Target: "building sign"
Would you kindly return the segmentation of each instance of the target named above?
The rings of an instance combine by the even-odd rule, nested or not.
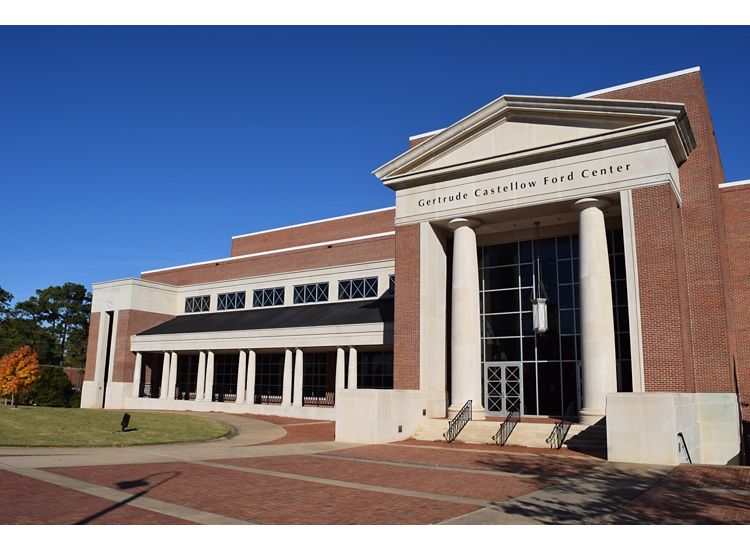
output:
[[[626,189],[663,184],[670,184],[680,201],[677,169],[666,142],[660,140],[647,143],[613,149],[520,167],[424,185],[398,191],[396,202],[396,224],[402,224],[450,217],[472,215],[551,202],[555,202],[611,193]]]

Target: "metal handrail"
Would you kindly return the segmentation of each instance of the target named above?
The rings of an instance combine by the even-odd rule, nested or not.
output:
[[[682,432],[678,432],[677,434],[678,440],[679,438],[678,445],[678,451],[679,453],[680,449],[679,445],[681,444],[682,448],[684,451],[688,461],[688,463],[692,464],[693,463],[686,443],[684,436]]]
[[[546,440],[546,443],[550,444],[550,447],[556,449],[560,449],[564,442],[568,432],[572,424],[572,413],[573,405],[571,402],[566,409],[560,421],[555,424],[550,435]]]
[[[449,423],[448,430],[443,435],[447,442],[453,442],[468,422],[472,420],[472,400],[468,400],[462,408]]]
[[[513,430],[520,420],[520,408],[517,402],[511,409],[496,434],[492,436],[492,440],[498,445],[502,446],[505,445]]]

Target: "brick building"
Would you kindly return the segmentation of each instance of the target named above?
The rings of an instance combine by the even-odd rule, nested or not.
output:
[[[700,70],[691,69],[569,98],[504,95],[445,129],[410,138],[409,149],[373,172],[395,194],[395,207],[233,237],[229,258],[143,272],[141,278],[95,284],[82,407],[218,410],[336,420],[339,440],[369,442],[403,439],[421,431],[431,419],[444,423],[462,409],[471,409],[473,420],[503,420],[511,411],[536,422],[573,414],[583,430],[606,417],[610,456],[635,461],[679,461],[679,443],[701,462],[727,462],[739,453],[738,416],[750,422],[750,369],[748,257],[750,182],[725,183]]]

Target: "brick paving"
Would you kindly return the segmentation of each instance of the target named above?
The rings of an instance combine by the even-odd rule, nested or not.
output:
[[[191,523],[173,517],[137,508],[126,504],[111,510],[98,517],[92,517],[112,507],[117,503],[70,489],[60,487],[10,472],[0,470],[0,491],[2,495],[0,502],[0,512],[3,524],[28,525],[57,524],[76,524],[87,518],[92,518],[86,524],[118,524],[141,525],[149,524],[162,525],[183,525]]]
[[[448,467],[504,472],[511,474],[519,474],[555,478],[579,475],[589,470],[602,462],[594,459],[583,459],[577,460],[539,455],[531,455],[525,456],[498,450],[470,450],[442,448],[438,449],[433,448],[393,444],[395,445],[371,445],[342,450],[331,451],[327,454],[339,456]]]
[[[421,447],[431,447],[449,449],[461,449],[483,451],[495,451],[499,452],[529,455],[548,455],[558,457],[563,457],[589,459],[600,459],[589,454],[578,451],[565,448],[558,449],[554,449],[547,447],[534,447],[534,448],[511,445],[499,446],[493,443],[481,444],[471,443],[467,443],[456,441],[449,443],[445,441],[426,441],[422,440],[408,439],[409,440],[391,443],[391,445],[399,445]]]
[[[648,467],[628,466],[629,470],[572,451],[417,441],[343,448],[333,448],[334,422],[247,415],[283,427],[287,435],[270,442],[238,446],[220,443],[210,458],[189,450],[207,448],[205,443],[173,453],[175,462],[152,463],[149,448],[131,449],[134,464],[110,463],[104,450],[91,449],[68,455],[52,454],[45,465],[44,456],[31,453],[37,466],[25,466],[9,454],[5,464],[15,464],[13,473],[0,468],[0,515],[5,523],[72,524],[91,516],[90,523],[119,524],[183,524],[188,522],[241,521],[264,524],[424,524],[444,522],[477,523],[517,523],[526,520],[548,523],[564,516],[567,523],[648,524],[750,524],[750,468],[683,465],[649,478]],[[585,515],[591,498],[608,509],[595,518]],[[143,500],[117,506],[128,494],[136,495],[148,489]],[[125,496],[108,497],[105,493],[113,488]],[[102,491],[83,490],[81,480]],[[243,429],[251,435],[253,426],[245,423]],[[55,482],[46,472],[57,474]]]
[[[368,463],[349,460],[329,459],[313,456],[288,456],[280,457],[226,459],[219,462],[269,470],[337,480],[446,495],[480,499],[497,502],[509,499],[541,488],[546,483],[515,476],[489,476],[480,471],[474,474],[465,472],[437,471],[433,467],[409,468],[401,466]]]
[[[49,471],[111,488],[118,488],[118,481],[143,479],[168,470],[179,475],[149,492],[149,497],[180,505],[262,524],[429,524],[477,510],[478,506],[364,491],[295,480],[284,479],[187,463],[163,463],[112,466],[53,468]],[[139,490],[134,488],[125,490],[133,493]]]

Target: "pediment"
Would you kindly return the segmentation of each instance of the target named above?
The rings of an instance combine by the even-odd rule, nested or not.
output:
[[[556,155],[565,156],[567,150],[571,154],[585,146],[599,143],[600,147],[609,140],[621,143],[625,135],[643,135],[653,140],[655,134],[669,140],[679,166],[695,145],[683,104],[617,100],[583,99],[515,96],[504,96],[440,132],[376,170],[374,174],[393,189],[418,184],[418,180],[440,177],[473,169],[481,170],[483,166],[491,169],[501,163],[544,154],[554,150]]]

